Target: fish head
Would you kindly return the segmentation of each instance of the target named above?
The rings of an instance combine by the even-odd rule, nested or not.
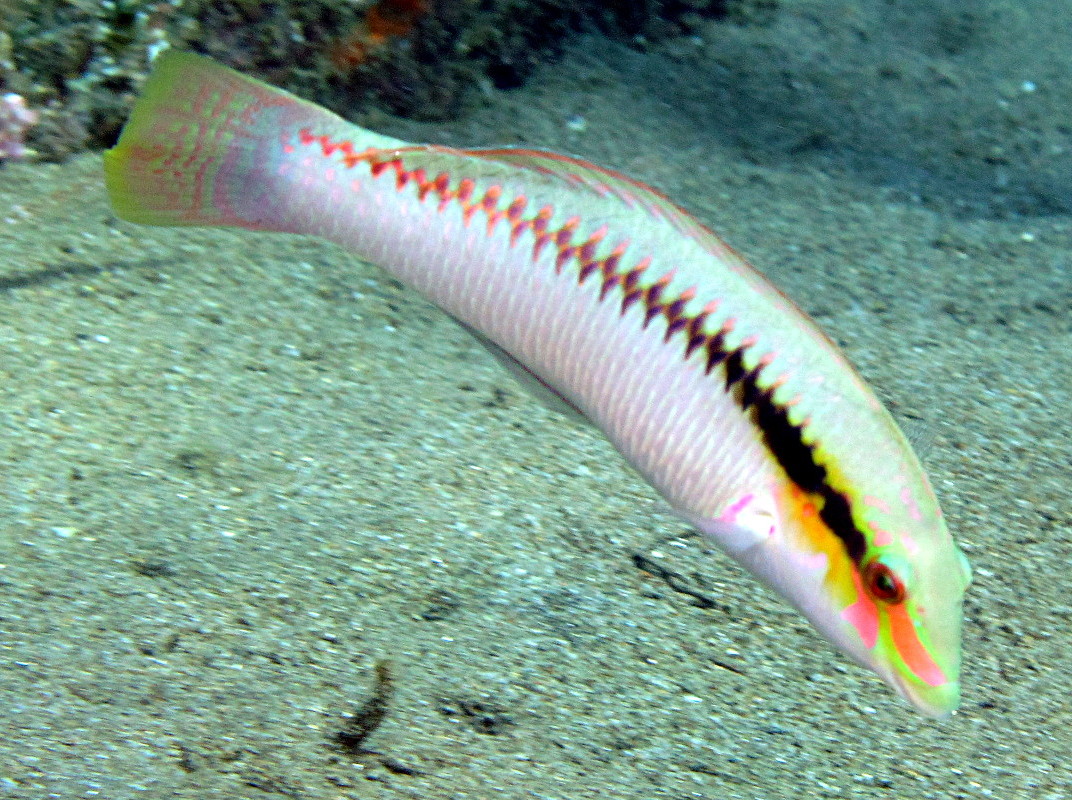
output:
[[[947,716],[957,709],[960,698],[961,640],[964,595],[971,581],[971,568],[965,555],[953,540],[928,485],[920,495],[903,504],[875,502],[873,497],[856,498],[854,519],[865,535],[866,549],[839,586],[828,582],[827,590],[843,608],[840,615],[849,625],[838,643],[878,675],[921,713],[938,718]]]
[[[865,497],[811,493],[789,483],[775,487],[745,513],[737,513],[733,519],[694,521],[749,570],[793,604],[830,642],[859,664],[871,670],[920,712],[931,717],[944,717],[956,710],[960,694],[962,600],[971,577],[967,560],[951,538],[928,485],[921,501],[899,506]]]

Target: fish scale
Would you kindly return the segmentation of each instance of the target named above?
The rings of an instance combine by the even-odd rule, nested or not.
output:
[[[162,225],[217,225],[317,235],[338,243],[410,285],[468,329],[537,393],[581,414],[599,429],[675,510],[793,604],[840,650],[878,675],[923,713],[941,717],[959,702],[961,604],[971,571],[949,534],[923,468],[888,413],[834,345],[796,306],[703,225],[649,186],[580,160],[543,151],[413,145],[366,131],[316,106],[192,54],[166,53],[160,59],[116,147],[105,155],[106,181],[117,215],[135,222]]]

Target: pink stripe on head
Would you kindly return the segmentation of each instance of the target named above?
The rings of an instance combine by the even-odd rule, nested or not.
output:
[[[854,586],[858,600],[843,610],[841,614],[842,618],[852,624],[859,634],[865,646],[870,650],[876,646],[879,625],[878,618],[878,612],[876,606],[864,589],[857,571],[853,570],[852,574]]]
[[[900,496],[910,515],[913,520],[918,521],[922,519],[922,515],[918,505],[909,488],[906,486],[901,489]]]
[[[893,535],[873,521],[868,521],[868,525],[874,535],[873,544],[878,547],[885,547],[893,543],[894,539]]]
[[[874,508],[885,514],[890,514],[890,505],[883,499],[874,495],[866,495],[862,498],[865,504]]]

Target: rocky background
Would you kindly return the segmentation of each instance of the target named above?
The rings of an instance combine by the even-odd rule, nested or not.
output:
[[[303,0],[299,2],[248,2],[241,0],[41,0],[0,5],[0,90],[28,106],[35,124],[25,136],[32,156],[49,161],[113,143],[154,55],[166,46],[192,49],[303,95],[363,124],[384,128],[393,116],[429,122],[479,114],[491,91],[520,89],[538,65],[559,58],[564,48],[588,35],[640,52],[670,53],[681,69],[659,77],[651,88],[701,75],[710,90],[676,112],[707,117],[747,158],[763,163],[790,161],[857,174],[929,204],[951,205],[955,213],[1005,216],[1062,213],[1072,206],[1067,53],[1058,42],[1036,43],[1061,31],[1062,4],[899,0],[856,2],[809,0],[497,0]],[[0,139],[22,140],[18,109],[0,117]]]
[[[463,111],[486,87],[518,88],[541,60],[554,58],[577,33],[595,31],[636,46],[699,30],[707,19],[733,19],[743,23],[764,20],[776,11],[775,0],[654,0],[647,2],[580,0],[304,0],[297,2],[256,2],[237,0],[114,0],[45,0],[11,3],[0,11],[0,73],[6,91],[19,93],[45,112],[31,140],[40,157],[53,158],[113,142],[155,52],[169,46],[193,49],[345,112],[371,104],[396,114],[421,119],[437,119]]]

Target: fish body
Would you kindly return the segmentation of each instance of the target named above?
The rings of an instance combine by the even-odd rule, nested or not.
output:
[[[485,342],[504,362],[598,427],[672,508],[796,606],[834,645],[875,672],[922,712],[939,717],[955,709],[959,699],[961,601],[971,576],[966,561],[948,533],[936,498],[915,454],[888,413],[833,343],[797,307],[709,230],[652,188],[580,160],[547,152],[515,149],[459,149],[402,142],[356,127],[326,110],[195,55],[166,52],[159,61],[116,147],[105,155],[106,181],[118,216],[157,225],[219,225],[317,235],[338,243],[413,287]]]

